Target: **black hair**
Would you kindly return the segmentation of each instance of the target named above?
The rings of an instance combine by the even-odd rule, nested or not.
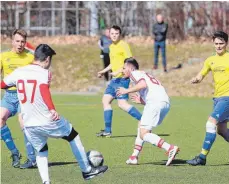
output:
[[[120,36],[122,32],[122,31],[120,27],[116,25],[112,25],[114,26],[110,27],[116,30],[119,30]]]
[[[134,65],[134,68],[138,70],[139,69],[139,65],[137,61],[133,58],[131,57],[132,58],[128,58],[124,60],[124,63],[131,64],[133,67]]]
[[[228,34],[222,31],[217,31],[213,34],[212,38],[214,42],[215,38],[219,38],[222,39],[226,42],[228,42]]]
[[[56,54],[56,53],[49,45],[45,44],[40,44],[36,49],[34,55],[35,60],[37,60],[41,61],[41,62],[46,60],[48,56],[50,56],[50,60],[54,54],[55,56]]]

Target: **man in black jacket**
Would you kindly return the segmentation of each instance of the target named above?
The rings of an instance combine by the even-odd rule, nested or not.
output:
[[[168,24],[164,23],[163,16],[160,14],[158,14],[156,18],[157,22],[153,26],[154,42],[155,40],[154,49],[154,69],[157,69],[158,67],[158,56],[159,48],[161,48],[162,55],[162,59],[164,70],[164,72],[167,72],[166,63],[166,36],[168,28]]]

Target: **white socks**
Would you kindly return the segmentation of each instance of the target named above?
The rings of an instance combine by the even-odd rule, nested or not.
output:
[[[162,139],[157,135],[152,133],[146,133],[143,138],[143,140],[152,144],[160,148],[162,148],[166,150],[167,151],[169,150],[170,146],[170,144],[169,144]]]
[[[81,171],[86,173],[91,171],[91,167],[88,162],[87,156],[86,155],[85,150],[80,139],[79,135],[77,135],[70,143],[71,148],[73,153],[75,157],[78,162],[81,169]]]
[[[46,181],[46,182],[50,182],[48,170],[48,151],[43,151],[45,152],[38,152],[36,158],[36,160],[39,172],[43,183]]]
[[[139,157],[138,156],[140,153],[142,149],[144,142],[140,137],[140,128],[138,128],[137,137],[135,141],[135,144],[134,151],[132,155],[133,156]]]

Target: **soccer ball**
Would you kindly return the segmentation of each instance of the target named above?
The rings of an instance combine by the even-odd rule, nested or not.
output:
[[[95,167],[102,166],[104,161],[103,155],[99,152],[95,150],[90,150],[92,151],[88,151],[87,154],[88,159],[91,166]]]

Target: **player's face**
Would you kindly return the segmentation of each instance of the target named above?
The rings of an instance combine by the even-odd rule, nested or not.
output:
[[[129,78],[130,76],[131,70],[132,72],[130,65],[129,65],[126,63],[125,63],[123,68],[123,72],[122,72],[124,76],[124,78]]]
[[[215,38],[214,43],[215,49],[217,53],[217,54],[221,55],[222,54],[226,51],[227,43],[225,41],[218,38]]]
[[[12,43],[13,49],[13,51],[17,53],[17,54],[21,53],[24,49],[26,42],[25,38],[22,36],[18,34],[15,34],[13,37]]]
[[[120,34],[119,30],[118,30],[111,28],[110,31],[110,37],[113,43],[114,42],[118,42],[120,38]]]

